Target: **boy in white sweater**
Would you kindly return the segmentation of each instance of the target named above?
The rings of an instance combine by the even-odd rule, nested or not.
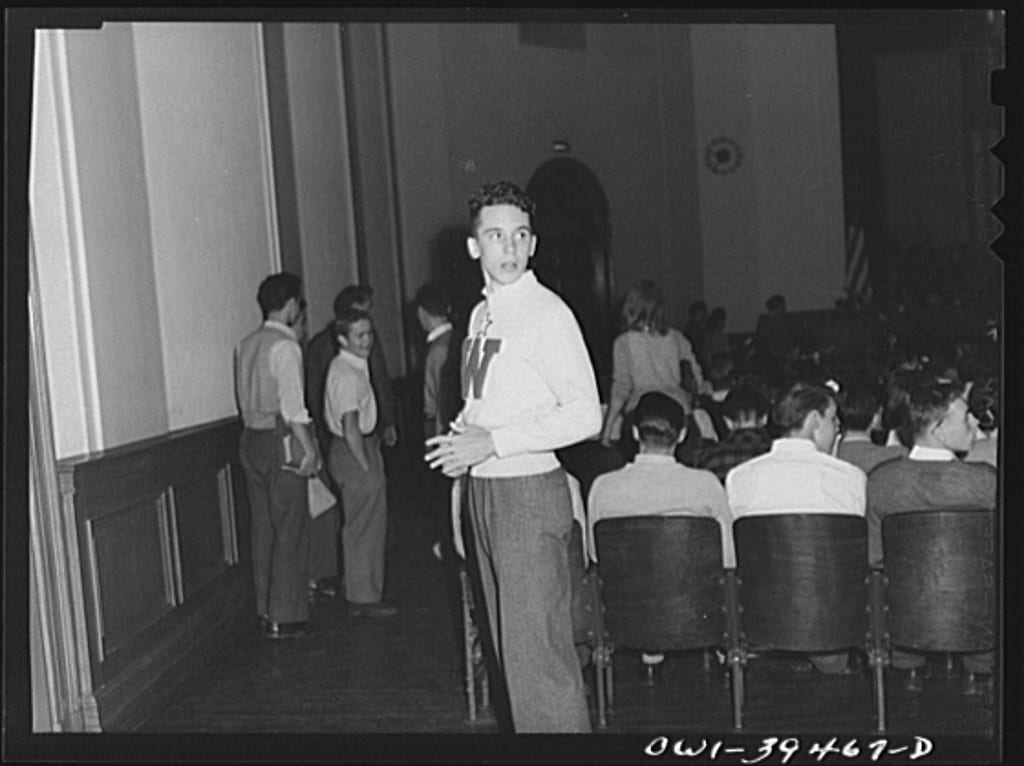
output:
[[[428,439],[427,462],[452,477],[468,474],[468,503],[476,553],[496,653],[506,679],[515,732],[582,733],[591,729],[582,675],[573,642],[568,547],[573,521],[568,481],[553,451],[597,434],[602,420],[594,371],[575,316],[557,295],[539,283],[528,265],[538,243],[530,225],[534,204],[516,185],[505,181],[486,186],[470,199],[471,234],[467,239],[468,254],[481,264],[485,283],[484,300],[473,309],[464,346],[462,383],[465,405],[449,433]]]

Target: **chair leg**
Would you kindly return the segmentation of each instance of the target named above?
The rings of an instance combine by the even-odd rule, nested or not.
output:
[[[614,704],[614,681],[613,660],[610,650],[607,657],[605,669],[606,675],[607,703],[610,709]]]
[[[462,600],[462,604],[465,675],[464,682],[467,699],[469,722],[475,722],[477,717],[476,694],[476,664],[474,660],[476,633],[472,615],[468,576],[464,569],[459,570]]]
[[[486,665],[482,665],[482,669],[480,687],[481,685],[481,706],[484,710],[490,707],[489,684],[489,677],[486,669]]]
[[[599,727],[607,727],[606,700],[605,656],[605,649],[604,645],[599,643],[593,655],[593,661],[595,672],[595,678],[597,690],[598,716]]]
[[[877,715],[876,732],[883,735],[887,731],[886,708],[884,681],[884,666],[880,661],[874,664],[874,682],[876,701],[876,711]]]
[[[946,653],[945,658],[945,671],[947,678],[951,677],[955,675],[955,661],[953,653]]]
[[[711,650],[706,647],[703,651],[703,670],[706,672],[710,671],[712,667],[711,656]]]
[[[642,683],[646,687],[655,687],[655,666],[645,664],[645,675]]]
[[[733,727],[738,730],[743,728],[742,715],[745,694],[744,685],[744,677],[742,663],[739,657],[732,657],[730,661],[732,672],[733,706]]]

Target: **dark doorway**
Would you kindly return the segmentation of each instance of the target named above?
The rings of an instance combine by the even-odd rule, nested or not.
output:
[[[571,307],[579,322],[603,390],[610,375],[611,361],[611,295],[609,251],[610,225],[607,198],[595,175],[581,162],[566,156],[546,161],[537,169],[528,183],[527,193],[538,205],[533,223],[539,241],[532,265],[540,281],[558,293]]]

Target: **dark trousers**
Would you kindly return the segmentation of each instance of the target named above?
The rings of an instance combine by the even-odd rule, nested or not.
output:
[[[251,513],[252,566],[257,613],[275,622],[304,622],[308,620],[309,509],[307,479],[281,467],[280,431],[244,429],[240,441],[240,461],[246,475]]]
[[[564,470],[558,469],[544,474],[507,478],[470,478],[468,495],[475,550],[495,653],[505,678],[514,728],[517,733],[587,733],[591,729],[583,679],[574,645],[569,562],[569,543],[573,528],[571,500]]]

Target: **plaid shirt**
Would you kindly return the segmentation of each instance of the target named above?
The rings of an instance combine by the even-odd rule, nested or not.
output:
[[[696,460],[697,467],[712,471],[723,484],[728,473],[733,467],[770,450],[772,443],[772,438],[764,428],[744,428],[733,432],[724,440],[700,451]]]

